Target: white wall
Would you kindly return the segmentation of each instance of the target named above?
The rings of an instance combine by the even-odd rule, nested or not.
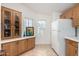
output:
[[[61,13],[59,12],[52,12],[52,16],[51,14],[52,18],[51,22],[55,21],[60,18]]]

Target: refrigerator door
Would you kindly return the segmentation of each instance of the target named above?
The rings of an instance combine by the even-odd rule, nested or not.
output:
[[[51,28],[52,31],[57,31],[58,29],[58,24],[59,22],[58,21],[54,21],[55,22],[52,22],[51,26],[52,30]]]
[[[61,20],[61,18],[59,22],[58,29],[61,30],[59,31],[64,33],[61,35],[64,35],[64,37],[69,36],[69,37],[73,37],[75,34],[75,30],[72,26],[72,22],[71,19],[65,19]]]

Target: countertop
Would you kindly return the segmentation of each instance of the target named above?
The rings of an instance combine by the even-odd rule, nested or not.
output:
[[[79,43],[79,37],[65,37],[65,39],[71,40]]]
[[[1,40],[0,44],[1,42],[1,44],[10,42],[20,40],[22,40],[35,37],[36,36],[30,36],[26,37],[16,38],[4,40]]]

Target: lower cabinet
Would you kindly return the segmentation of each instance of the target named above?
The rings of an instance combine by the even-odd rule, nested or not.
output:
[[[22,41],[18,41],[18,54],[20,54],[25,51],[26,51],[25,46],[26,48],[25,43],[27,44],[27,40],[20,40]]]
[[[12,42],[8,43],[2,44],[2,49],[6,51],[6,55],[8,56],[12,56],[13,54],[13,56],[17,55],[17,42]]]
[[[35,47],[35,38],[28,38],[30,39],[25,39],[11,42],[2,44],[2,49],[6,51],[6,56],[16,56],[21,54]]]
[[[28,40],[28,49],[31,49],[35,47],[35,40],[34,39],[36,38],[30,38],[30,40]]]
[[[66,42],[66,56],[78,56],[78,43],[74,41],[70,40],[67,39]]]

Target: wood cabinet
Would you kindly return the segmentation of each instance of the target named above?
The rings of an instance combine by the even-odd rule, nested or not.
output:
[[[28,39],[28,49],[31,49],[35,47],[35,38],[32,38]]]
[[[73,18],[79,18],[79,5],[77,5],[73,7]]]
[[[6,54],[4,50],[0,50],[0,56],[6,56]]]
[[[16,11],[12,9],[8,8],[2,6],[1,9],[1,38],[3,39],[7,39],[15,37],[20,37],[21,33],[20,35],[21,31],[21,12]]]
[[[72,19],[72,14],[73,16],[72,11],[73,13],[72,9],[70,9],[66,12],[67,14],[66,15],[66,19]]]
[[[9,42],[11,43],[6,43],[2,45],[2,49],[6,51],[6,56],[10,56],[15,55],[13,56],[17,55],[17,42]]]
[[[66,56],[78,56],[78,43],[74,41],[66,39]]]
[[[27,38],[29,39],[25,39],[11,42],[5,43],[0,46],[2,46],[2,50],[5,50],[6,52],[6,56],[14,56],[19,55],[35,47],[35,38]]]
[[[5,39],[12,37],[12,30],[11,26],[10,26],[12,22],[12,18],[10,17],[12,17],[12,13],[11,9],[5,8],[6,7],[1,7],[1,33],[3,40],[5,36]]]
[[[29,47],[27,45],[27,40],[20,40],[22,41],[18,41],[18,54],[22,54],[21,53],[26,51],[28,49],[25,47]]]
[[[13,23],[13,31],[12,29],[13,33],[13,37],[15,38],[16,37],[20,37],[21,35],[21,13],[17,11],[14,11],[13,14],[13,20],[14,18]]]
[[[32,48],[36,47],[35,46],[35,38],[31,38],[32,42],[31,40]]]
[[[79,18],[73,18],[72,21],[72,26],[75,27],[79,27]]]
[[[60,17],[62,19],[72,19],[72,23],[73,27],[78,27],[79,25],[79,4],[78,4],[73,7],[65,11]]]
[[[72,19],[73,23],[73,27],[75,27],[79,26],[79,5],[78,5],[74,7],[73,10],[73,17],[72,15],[73,19],[73,21]]]
[[[67,10],[59,17],[62,19],[72,19],[73,13],[73,12],[72,8],[71,8]]]

